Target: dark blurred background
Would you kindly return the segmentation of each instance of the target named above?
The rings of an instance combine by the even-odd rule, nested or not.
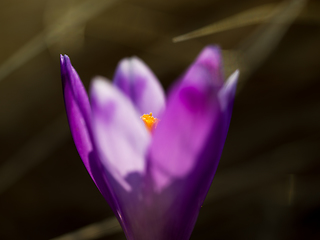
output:
[[[0,0],[0,7],[0,181],[0,239],[26,240],[51,239],[61,240],[82,239],[125,239],[109,207],[88,175],[75,148],[68,126],[64,108],[60,76],[59,53],[68,53],[87,90],[92,77],[99,75],[112,79],[117,64],[122,58],[135,55],[144,60],[156,74],[166,89],[188,66],[203,47],[209,44],[218,44],[222,47],[227,76],[236,69],[240,67],[241,77],[235,102],[232,120],[222,158],[210,191],[201,211],[191,239],[273,239],[320,239],[320,97],[320,1],[315,1],[221,0],[20,0]],[[181,37],[179,42],[173,42],[173,38],[198,30],[203,30]]]

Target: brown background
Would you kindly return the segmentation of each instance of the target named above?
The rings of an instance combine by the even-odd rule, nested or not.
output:
[[[231,29],[202,37],[177,43],[172,43],[172,38],[200,28],[257,6],[280,1],[256,0],[231,1],[213,0],[134,0],[130,1],[84,0],[0,0],[0,165],[0,239],[49,239],[81,229],[77,232],[61,239],[126,239],[113,221],[112,212],[89,177],[78,155],[69,131],[64,109],[59,66],[59,53],[67,53],[87,88],[92,77],[100,74],[111,79],[118,61],[125,57],[135,55],[143,59],[157,75],[166,89],[187,67],[206,44],[219,44],[224,51],[227,74],[238,67],[242,70],[241,57],[233,61],[234,51],[259,28],[259,24]],[[241,90],[237,94],[232,121],[221,161],[211,189],[203,207],[191,239],[320,239],[320,140],[319,136],[320,106],[319,90],[320,86],[320,5],[318,1],[308,1],[302,12],[292,24],[278,45],[261,65],[241,79]]]

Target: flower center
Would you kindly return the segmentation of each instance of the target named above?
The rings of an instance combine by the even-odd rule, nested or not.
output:
[[[149,114],[145,114],[140,117],[144,122],[147,129],[151,132],[155,129],[157,125],[159,121],[160,120],[152,116],[152,115],[151,111]]]

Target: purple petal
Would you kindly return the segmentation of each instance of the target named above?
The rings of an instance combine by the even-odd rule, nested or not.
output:
[[[198,84],[204,81],[209,81],[205,84],[212,84],[218,87],[223,86],[224,82],[223,72],[222,65],[222,60],[221,51],[219,47],[215,46],[208,46],[202,50],[195,61],[191,66],[186,72],[183,81],[190,81],[197,82]],[[203,72],[200,76],[198,71],[202,71]],[[207,77],[201,77],[206,73]]]
[[[209,189],[217,168],[222,152],[223,148],[227,135],[231,119],[236,89],[238,79],[239,75],[239,71],[237,69],[228,79],[224,85],[218,93],[218,99],[220,107],[220,113],[217,118],[211,129],[207,142],[199,158],[199,163],[197,169],[194,171],[193,176],[189,176],[194,181],[198,182],[199,186],[198,190],[198,197],[202,204]]]
[[[155,183],[159,191],[166,187],[172,179],[183,178],[192,171],[196,163],[197,158],[203,147],[207,139],[212,123],[215,119],[216,115],[219,111],[219,104],[217,100],[214,96],[215,89],[210,87],[206,88],[192,84],[183,84],[169,99],[167,108],[157,128],[154,132],[153,140],[150,153],[151,153],[152,165],[158,172],[153,176],[162,176],[161,178],[155,179]]]
[[[87,94],[85,89],[78,75],[75,70],[72,66],[69,57],[61,55],[60,57],[62,84],[63,82],[64,97],[66,109],[71,131],[74,138],[75,144],[80,156],[83,160],[86,167],[88,166],[88,154],[92,151],[92,147],[88,125],[89,120],[91,111],[89,102]]]
[[[157,117],[164,110],[165,106],[165,94],[163,89],[161,85],[156,77],[150,69],[143,61],[136,57],[124,59],[118,64],[114,79],[114,84],[124,92],[131,100],[139,111],[140,115],[147,114],[151,112]]]
[[[183,83],[171,92],[166,110],[160,122],[154,132],[153,140],[150,151],[150,174],[153,178],[154,188],[155,192],[152,199],[154,207],[153,211],[159,221],[158,225],[163,227],[158,231],[162,238],[169,240],[180,239],[185,240],[189,238],[195,223],[202,202],[198,196],[199,181],[202,179],[198,177],[199,165],[202,167],[205,163],[199,160],[210,136],[212,127],[216,125],[220,115],[220,106],[217,97],[217,92],[215,87],[208,85],[205,87],[200,85],[181,82]],[[219,160],[215,158],[215,153],[211,153],[213,163]],[[207,165],[208,169],[212,166]]]
[[[223,81],[221,67],[221,56],[219,47],[209,46],[204,49],[183,76],[182,83],[178,90],[171,94],[166,111],[163,116],[157,130],[155,132],[153,142],[151,149],[151,156],[155,169],[162,169],[153,173],[156,178],[156,185],[160,190],[170,184],[170,179],[175,178],[181,178],[187,175],[194,167],[198,155],[204,145],[213,122],[219,117],[220,111],[219,100],[217,95],[223,85]]]
[[[150,240],[148,239],[185,240],[189,239],[201,206],[210,186],[219,162],[230,121],[238,75],[235,71],[224,86],[220,51],[218,47],[210,46],[205,48],[184,75],[182,80],[171,92],[165,112],[161,116],[160,122],[151,137],[139,116],[151,112],[157,117],[165,108],[164,93],[158,81],[149,68],[138,58],[126,59],[119,63],[114,82],[117,88],[100,78],[94,79],[91,89],[91,110],[87,96],[80,80],[67,57],[61,57],[61,66],[66,106],[71,130],[80,154],[92,178],[111,206],[118,218],[128,239]],[[108,186],[112,187],[110,193]]]
[[[189,239],[202,204],[209,189],[220,160],[230,121],[238,73],[232,74],[225,86],[217,86],[215,82],[210,81],[213,71],[196,63],[190,68],[179,86],[172,91],[168,103],[167,108],[155,132],[150,153],[150,175],[152,175],[156,193],[153,200],[158,209],[159,218],[163,223],[164,228],[160,231],[166,239]],[[161,214],[161,212],[170,212],[170,215]]]
[[[66,111],[70,128],[77,150],[88,172],[102,194],[114,212],[117,213],[117,209],[106,182],[103,174],[102,167],[93,148],[91,134],[91,109],[86,91],[77,73],[71,64],[69,57],[65,55],[60,55],[61,74]]]
[[[200,154],[197,161],[197,165],[192,174],[190,174],[186,180],[186,186],[192,182],[195,187],[193,190],[189,188],[186,194],[186,198],[191,200],[190,201],[189,205],[194,206],[194,211],[197,212],[196,205],[200,208],[208,192],[217,169],[224,145],[227,135],[231,119],[232,112],[236,88],[239,75],[239,71],[237,69],[228,79],[218,93],[217,97],[219,102],[220,110],[218,114],[217,112],[216,118],[212,125],[210,132],[205,145]],[[192,196],[197,196],[197,198],[192,199]]]
[[[129,99],[120,91],[108,82],[101,78],[97,78],[92,81],[90,93],[92,109],[92,128],[94,137],[95,145],[102,163],[115,180],[127,191],[131,191],[131,185],[124,179],[131,173],[138,173],[143,174],[145,170],[145,157],[151,137],[139,115]]]

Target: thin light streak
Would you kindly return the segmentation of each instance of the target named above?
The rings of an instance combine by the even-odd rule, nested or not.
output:
[[[238,49],[241,54],[240,56],[243,70],[241,75],[245,74],[248,75],[261,65],[261,64],[270,54],[275,48],[278,44],[287,31],[290,26],[306,4],[306,0],[291,0],[290,2],[286,1],[278,5],[272,18],[268,22],[264,24],[251,36],[245,39]]]
[[[200,37],[225,31],[232,29],[261,23],[269,19],[274,15],[274,11],[273,11],[277,4],[267,4],[257,7],[253,8],[235,15],[214,23],[207,26],[191,32],[177,37],[173,38],[173,43],[184,41],[195,38]]]
[[[182,41],[193,38],[226,30],[242,26],[254,24],[261,22],[263,23],[252,35],[243,40],[239,47],[231,51],[225,51],[226,61],[226,71],[228,74],[240,67],[241,74],[240,77],[241,80],[238,86],[237,93],[238,95],[250,74],[256,70],[268,57],[278,44],[290,26],[300,13],[304,7],[307,1],[305,0],[292,0],[282,2],[272,9],[272,5],[266,5],[246,11],[246,12],[238,14],[199,30],[174,38],[174,42]],[[258,15],[263,14],[263,16]]]
[[[94,223],[79,229],[73,232],[51,239],[52,240],[83,240],[96,239],[105,236],[111,235],[118,232],[121,232],[121,228],[120,225],[115,217],[111,217],[100,222]]]
[[[10,57],[0,66],[0,82],[4,79],[10,74],[17,69],[22,66],[34,57],[43,51],[49,46],[59,41],[60,37],[65,34],[68,30],[85,24],[88,20],[104,11],[108,7],[115,3],[121,0],[88,0],[84,2],[73,8],[66,14],[60,18],[53,24],[49,26],[41,33],[37,35],[18,50]]]
[[[264,23],[270,20],[276,14],[277,4],[266,4],[261,6],[250,9],[227,18],[196,30],[173,38],[172,41],[175,43],[192,39],[209,35],[225,31],[247,26],[259,24]],[[314,10],[320,10],[320,3],[312,2],[309,7],[309,8],[315,11],[303,11],[297,18],[298,21],[309,24],[320,24],[320,17],[317,11]],[[296,3],[303,2],[307,2],[305,1],[296,1]]]

